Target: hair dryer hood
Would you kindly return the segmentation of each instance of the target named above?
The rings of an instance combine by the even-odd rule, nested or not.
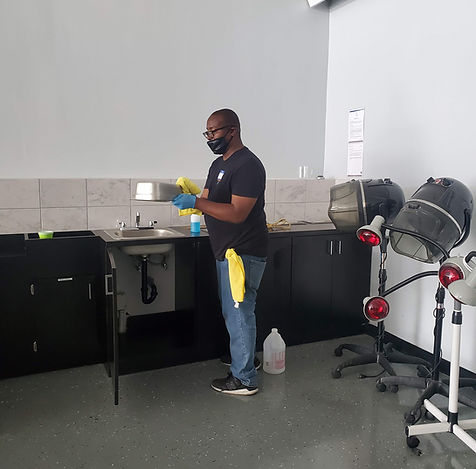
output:
[[[382,215],[387,223],[391,223],[403,205],[405,200],[402,189],[395,183],[388,179],[365,179],[363,180],[353,180],[331,187],[330,192],[330,203],[328,211],[328,215],[338,230],[349,232],[353,232],[363,225],[369,224],[376,215]]]
[[[448,251],[468,237],[473,205],[472,194],[466,186],[457,180],[449,178],[430,179],[420,187],[404,205],[393,222],[392,226],[414,232],[428,238],[443,248]],[[409,235],[391,231],[390,238],[392,248],[398,253],[417,260],[428,263],[435,263],[443,257],[443,253],[436,247],[429,243]]]

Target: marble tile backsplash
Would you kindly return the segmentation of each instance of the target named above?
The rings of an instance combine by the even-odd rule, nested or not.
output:
[[[129,227],[135,224],[136,212],[140,212],[141,224],[147,224],[149,220],[157,222],[157,227],[189,224],[189,217],[180,217],[177,210],[169,203],[138,201],[134,199],[136,183],[143,179],[0,179],[0,234],[12,233],[35,232],[42,229],[50,229],[55,231],[112,228],[117,226],[118,221],[124,221]],[[268,179],[265,196],[267,221],[274,222],[281,218],[285,218],[290,222],[304,221],[317,222],[328,221],[329,188],[334,184],[335,180],[297,179]],[[205,180],[193,179],[194,183],[203,188]],[[152,179],[151,181],[176,182],[168,179]]]

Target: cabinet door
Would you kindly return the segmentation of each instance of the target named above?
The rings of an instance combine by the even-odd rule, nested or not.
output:
[[[28,300],[30,295],[28,283],[20,277],[11,276],[10,280],[2,275],[2,280],[0,283],[0,299],[1,303],[0,312],[0,378],[24,375],[34,372],[35,368],[35,356],[34,349],[35,345],[34,324],[34,320]]]
[[[287,341],[288,329],[287,331],[286,316],[290,309],[290,304],[291,298],[290,294],[291,274],[291,238],[288,236],[284,237],[274,237],[269,239],[267,263],[261,283],[258,292],[255,313],[256,311],[257,333],[257,350],[262,350],[264,340],[270,332],[273,327],[277,328],[285,341]]]
[[[326,330],[333,319],[332,314],[332,258],[330,251],[332,244],[332,238],[325,236],[311,236],[293,236],[292,241],[292,301],[291,314],[288,315],[286,328],[288,337],[286,342],[290,345],[316,341],[326,337]]]
[[[202,360],[210,358],[215,358],[225,353],[229,350],[229,338],[221,312],[221,308],[219,300],[217,283],[216,264],[208,239],[199,239],[196,243],[196,265],[195,276],[196,288],[195,311],[198,354]]]
[[[98,322],[95,293],[95,275],[76,276],[56,278],[41,278],[34,282],[34,314],[36,322],[36,337],[39,370],[47,370],[81,365],[97,362],[99,357]]]
[[[362,312],[362,300],[369,294],[370,280],[371,248],[360,242],[354,234],[343,234],[334,238],[333,254],[332,258],[333,262],[332,281],[333,289],[332,300],[334,323],[339,326],[337,332],[340,336],[356,334],[363,332],[363,326],[366,321]]]

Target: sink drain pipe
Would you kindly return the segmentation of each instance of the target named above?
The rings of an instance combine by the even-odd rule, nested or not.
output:
[[[145,304],[149,304],[153,302],[156,298],[158,294],[158,291],[153,279],[153,278],[148,276],[148,256],[144,255],[141,259],[141,275],[142,279],[141,290],[142,302]],[[150,287],[150,297],[148,295]]]

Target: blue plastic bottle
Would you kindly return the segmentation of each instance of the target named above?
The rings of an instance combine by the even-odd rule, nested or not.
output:
[[[191,233],[197,234],[200,233],[200,215],[194,214],[192,214],[191,217],[191,226],[190,224]]]

